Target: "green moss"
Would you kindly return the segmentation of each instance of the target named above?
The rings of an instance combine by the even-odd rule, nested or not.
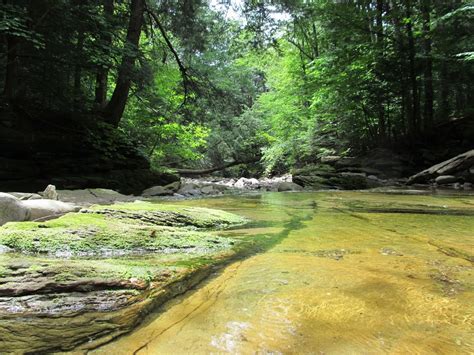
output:
[[[204,228],[225,226],[244,223],[246,221],[243,217],[230,213],[224,211],[198,207],[190,207],[167,204],[169,205],[149,202],[137,202],[133,203],[125,203],[115,204],[111,206],[107,206],[107,210],[144,213],[149,212],[169,212],[170,219],[176,214],[187,217],[193,225],[199,226]],[[100,206],[95,206],[90,209],[97,211],[105,210]]]
[[[71,255],[111,255],[150,252],[175,252],[180,251],[206,253],[216,250],[226,249],[231,247],[233,243],[229,238],[223,238],[199,229],[227,226],[244,222],[243,218],[229,213],[202,208],[195,208],[171,206],[148,203],[132,203],[115,205],[111,208],[95,207],[85,213],[71,213],[54,220],[43,222],[20,222],[8,223],[0,229],[0,243],[17,251],[31,253],[47,253]]]

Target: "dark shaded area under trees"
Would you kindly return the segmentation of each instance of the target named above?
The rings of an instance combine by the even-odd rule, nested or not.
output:
[[[372,149],[381,147],[406,154],[413,165],[420,168],[473,148],[474,8],[468,1],[398,0],[318,1],[244,1],[238,9],[232,2],[217,8],[206,1],[98,0],[3,0],[0,6],[0,83],[2,90],[0,101],[0,190],[33,190],[52,182],[62,188],[107,187],[135,193],[151,185],[169,182],[176,178],[161,167],[212,172],[214,167],[230,167],[235,162],[261,162],[226,170],[228,174],[251,175],[281,173],[319,161],[326,156],[370,154]],[[238,20],[224,16],[230,7],[241,14]]]

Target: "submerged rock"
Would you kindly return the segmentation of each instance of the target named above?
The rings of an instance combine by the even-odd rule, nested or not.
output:
[[[277,189],[279,192],[290,191],[302,191],[303,189],[303,187],[295,183],[291,182],[282,182],[277,185]]]

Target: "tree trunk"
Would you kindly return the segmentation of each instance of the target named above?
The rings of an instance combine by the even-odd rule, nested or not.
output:
[[[107,98],[108,78],[108,68],[102,67],[98,69],[96,77],[95,98],[95,102],[99,108],[104,108],[106,103]],[[114,0],[104,0],[103,2],[104,10],[104,14],[107,22],[109,25],[113,17],[114,7]],[[112,45],[112,38],[108,29],[102,37],[102,41],[106,47]],[[108,53],[104,53],[104,55],[108,55]]]
[[[438,119],[444,121],[448,118],[450,111],[449,95],[450,89],[450,79],[449,75],[447,58],[443,58],[442,60],[440,74],[440,107],[438,115],[439,115]]]
[[[431,38],[430,18],[431,4],[431,0],[423,0],[422,4],[423,24],[423,31],[424,39],[423,43],[425,60],[424,67],[424,130],[427,131],[431,130],[433,126],[433,89],[432,66],[432,60],[431,49],[432,45]]]
[[[82,88],[81,84],[82,72],[82,65],[81,61],[84,41],[84,32],[80,29],[78,33],[78,36],[76,48],[76,62],[74,67],[73,100],[73,104],[75,111],[81,107],[82,99]]]
[[[19,40],[16,36],[6,35],[7,49],[7,59],[5,75],[4,88],[4,94],[9,100],[15,96],[17,84],[17,73],[18,61],[17,52]]]
[[[117,127],[123,114],[131,85],[131,76],[135,61],[138,55],[138,47],[141,30],[143,22],[143,16],[145,8],[145,0],[132,0],[130,7],[130,17],[125,44],[129,50],[126,50],[123,56],[121,65],[119,69],[116,85],[110,101],[105,108],[103,113],[105,121]]]
[[[416,72],[415,45],[413,33],[411,0],[406,0],[406,16],[408,20],[406,26],[407,33],[408,39],[409,63],[410,82],[412,98],[411,102],[412,106],[410,121],[410,134],[413,136],[417,136],[419,132],[420,103],[419,98],[417,78]]]
[[[175,170],[179,175],[184,176],[195,176],[206,175],[214,172],[223,170],[230,167],[239,165],[244,164],[256,163],[257,162],[261,159],[260,157],[256,157],[251,159],[245,160],[239,160],[223,164],[219,166],[205,169],[196,169],[198,170],[190,169],[178,169],[170,168]]]
[[[381,82],[384,81],[383,68],[381,68],[381,62],[384,56],[383,29],[383,24],[382,20],[383,12],[384,5],[383,0],[377,0],[376,5],[376,14],[375,18],[376,22],[376,26],[375,45],[377,49],[377,55],[376,74],[378,78]],[[385,96],[383,91],[380,88],[377,92],[376,98],[377,102],[376,103],[378,115],[378,137],[382,145],[386,144],[387,135],[387,131],[385,113]]]

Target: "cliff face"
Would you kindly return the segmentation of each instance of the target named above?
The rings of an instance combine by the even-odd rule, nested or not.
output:
[[[119,131],[101,122],[99,118],[91,115],[43,113],[34,116],[21,109],[3,109],[0,113],[0,191],[31,191],[42,190],[47,184],[54,184],[60,189],[77,189],[99,187],[114,189],[124,193],[138,193],[153,185],[162,185],[177,180],[177,176],[170,174],[151,172],[148,159],[137,149],[136,144],[130,141]]]

